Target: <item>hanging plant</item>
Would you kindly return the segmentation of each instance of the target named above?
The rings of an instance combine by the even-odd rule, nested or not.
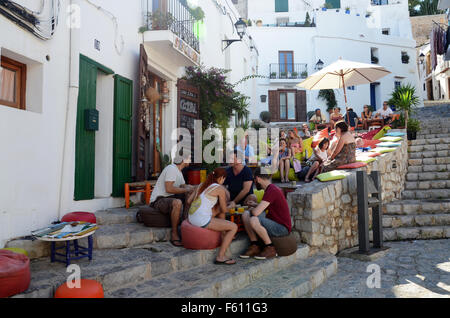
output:
[[[326,101],[327,107],[327,111],[329,111],[333,109],[333,108],[337,106],[337,103],[335,93],[333,89],[324,89],[319,91],[318,98],[323,100]]]

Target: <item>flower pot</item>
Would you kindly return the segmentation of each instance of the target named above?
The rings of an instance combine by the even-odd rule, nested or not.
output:
[[[346,14],[350,14],[350,10],[346,10],[345,13]]]
[[[417,136],[417,132],[409,132],[408,130],[407,135],[407,139],[410,140],[416,140]]]
[[[327,11],[327,8],[322,8],[322,11]]]

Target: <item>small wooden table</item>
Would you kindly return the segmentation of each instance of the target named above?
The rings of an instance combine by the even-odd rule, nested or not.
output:
[[[294,192],[299,188],[302,186],[297,184],[294,186],[288,182],[287,184],[279,186],[282,191],[286,199],[288,193]]]

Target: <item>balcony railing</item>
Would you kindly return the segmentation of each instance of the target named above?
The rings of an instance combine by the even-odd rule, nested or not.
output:
[[[294,64],[270,64],[270,71],[269,75],[270,79],[304,79],[308,77],[307,64],[298,63]]]
[[[200,46],[199,41],[194,31],[196,20],[190,12],[188,8],[178,0],[144,0],[144,13],[145,23],[148,30],[170,30],[184,41],[196,51],[200,54]],[[158,4],[154,6],[154,2]]]
[[[372,6],[379,5],[388,5],[389,3],[389,1],[387,0],[372,0],[371,3]]]

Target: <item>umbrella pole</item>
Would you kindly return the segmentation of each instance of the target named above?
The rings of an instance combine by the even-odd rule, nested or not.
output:
[[[344,76],[342,76],[342,80],[344,92],[345,103],[347,118],[348,124],[350,127],[350,122],[348,110],[347,104],[347,100],[346,89]]]

